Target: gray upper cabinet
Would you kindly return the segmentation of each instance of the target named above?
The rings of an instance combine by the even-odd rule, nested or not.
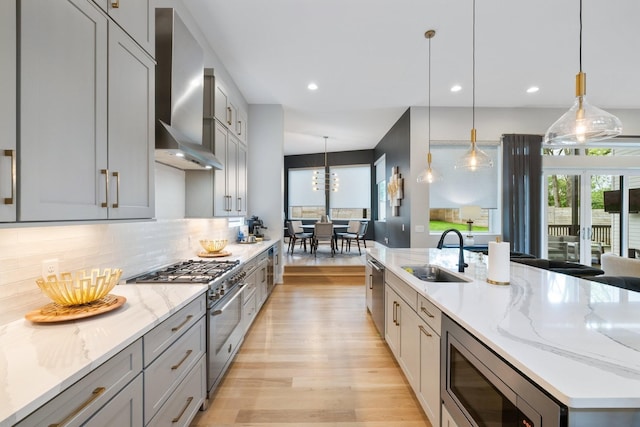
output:
[[[127,218],[149,218],[154,216],[154,174],[153,163],[148,160],[154,158],[155,140],[154,128],[155,94],[155,63],[120,29],[110,21],[109,32],[109,100],[108,127],[108,161],[110,177],[110,195],[109,217],[114,219]]]
[[[107,218],[107,209],[100,204],[106,201],[107,139],[107,19],[95,5],[87,0],[39,1],[21,1],[20,52],[20,130],[19,175],[18,180],[20,200],[19,221],[100,219]]]
[[[123,30],[147,52],[153,57],[155,57],[155,18],[152,0],[94,0]]]
[[[16,205],[15,188],[16,184],[14,175],[16,154],[16,23],[16,1],[1,1],[0,6],[0,59],[0,76],[3,76],[0,80],[0,222],[11,222],[16,220]]]
[[[153,159],[154,71],[153,60],[134,43],[90,0],[31,0],[21,2],[20,48],[20,138],[18,192],[20,199],[18,221],[76,220],[119,218],[148,218],[153,216]]]

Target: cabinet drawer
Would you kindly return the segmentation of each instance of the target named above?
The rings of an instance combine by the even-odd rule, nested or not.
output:
[[[188,427],[204,401],[206,392],[206,357],[203,356],[181,384],[177,388],[172,396],[151,421],[147,426],[160,427]]]
[[[387,269],[385,272],[385,282],[392,287],[405,302],[412,308],[416,306],[417,300],[417,291],[412,288],[401,279],[393,273]]]
[[[246,332],[251,325],[255,317],[257,311],[256,306],[256,294],[255,291],[243,305],[242,317],[243,325]]]
[[[16,426],[20,427],[49,425],[56,423],[67,426],[82,425],[142,371],[142,340],[139,339],[54,398],[43,406],[31,414]]]
[[[143,376],[140,372],[137,377],[94,415],[85,426],[90,427],[137,427],[143,425],[143,414],[142,410],[143,404]]]
[[[418,294],[418,299],[417,312],[426,323],[439,335],[441,334],[441,311],[432,303],[422,295]]]
[[[147,367],[154,360],[176,340],[205,314],[206,310],[206,299],[204,294],[203,294],[156,327],[144,335],[144,366]]]
[[[200,317],[197,323],[186,332],[165,352],[144,370],[145,380],[144,392],[145,400],[145,421],[148,423],[173,392],[178,385],[206,351],[206,323],[204,317]]]

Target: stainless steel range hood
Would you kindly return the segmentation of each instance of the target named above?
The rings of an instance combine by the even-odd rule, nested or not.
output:
[[[204,54],[200,46],[173,8],[156,8],[156,15],[156,125],[156,144],[155,157],[158,162],[182,169],[223,169],[223,164],[213,155],[213,147],[202,146],[203,126],[204,66]]]

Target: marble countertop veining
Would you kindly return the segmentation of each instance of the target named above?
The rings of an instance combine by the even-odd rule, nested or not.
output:
[[[393,249],[379,246],[368,250],[369,254],[431,301],[480,340],[561,402],[572,408],[640,408],[640,293],[614,287],[511,262],[509,286],[490,285],[486,281],[486,268],[479,268],[477,254],[465,253],[465,259],[470,265],[464,274],[470,283],[437,283],[421,281],[401,268],[410,265],[438,264],[457,273],[458,249]]]

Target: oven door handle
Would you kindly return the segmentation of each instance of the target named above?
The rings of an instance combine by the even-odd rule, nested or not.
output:
[[[226,302],[224,306],[219,309],[212,311],[211,315],[214,316],[222,314],[224,310],[232,304],[236,298],[237,298],[241,295],[244,284],[240,284],[235,294]]]

